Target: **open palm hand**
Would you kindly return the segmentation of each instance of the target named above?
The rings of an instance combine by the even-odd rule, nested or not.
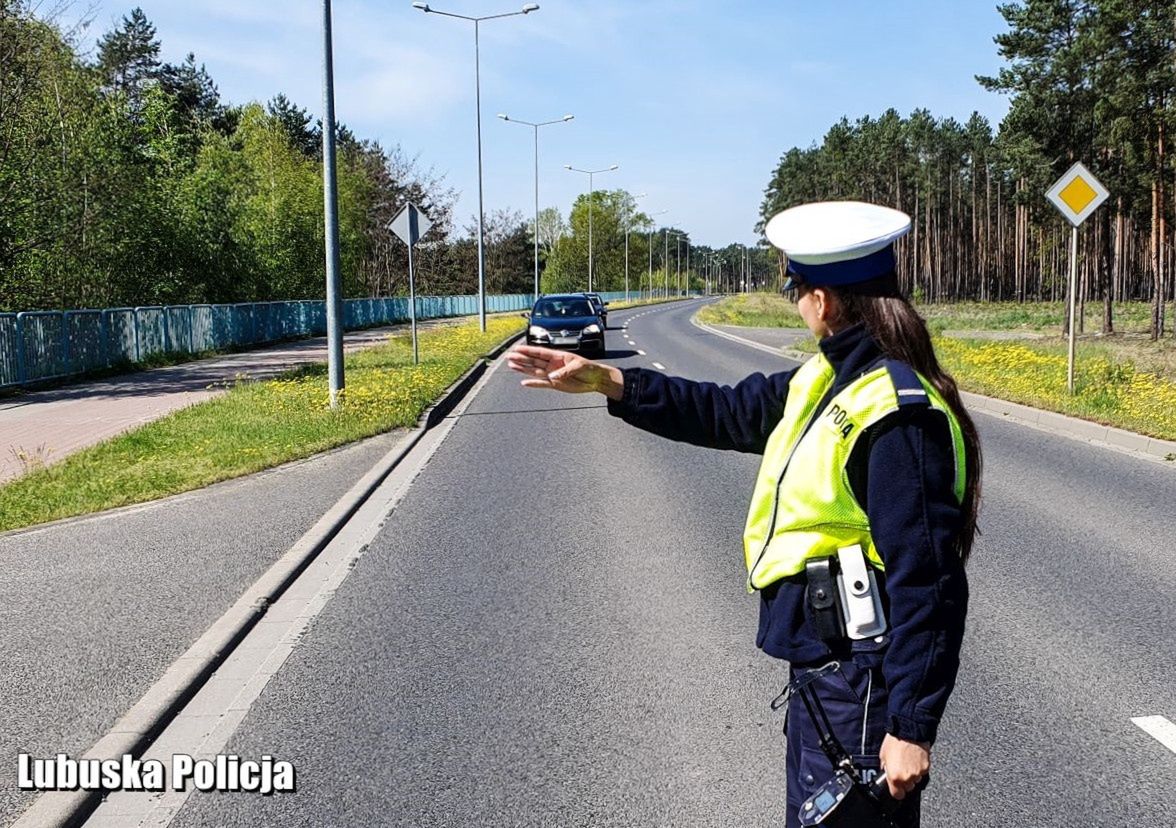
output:
[[[610,380],[609,367],[586,359],[576,354],[536,346],[518,345],[508,353],[508,364],[511,369],[527,376],[522,382],[523,386],[535,388],[548,388],[570,393],[582,393],[596,391],[605,392]]]

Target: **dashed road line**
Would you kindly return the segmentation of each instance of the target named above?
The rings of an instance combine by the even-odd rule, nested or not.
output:
[[[1154,716],[1136,717],[1131,718],[1132,722],[1174,753],[1176,753],[1176,725],[1163,716],[1155,715]]]
[[[654,362],[652,363],[654,367],[660,370],[666,370],[665,366],[658,362]]]
[[[638,355],[642,355],[642,356],[646,355],[646,352],[643,350],[638,349],[637,351]]]

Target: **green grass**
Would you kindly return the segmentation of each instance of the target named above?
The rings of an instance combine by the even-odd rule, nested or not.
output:
[[[698,320],[707,324],[736,325],[750,327],[778,327],[801,328],[805,327],[793,301],[777,294],[759,293],[751,293],[726,297],[718,302],[703,307],[698,313]]]
[[[426,408],[479,357],[525,324],[520,318],[488,319],[486,334],[474,323],[419,332],[421,364],[412,365],[411,338],[406,334],[391,339],[387,344],[352,354],[345,361],[347,384],[339,410],[329,409],[326,365],[309,366],[267,381],[238,383],[224,395],[176,412],[0,486],[0,531],[155,499],[252,473],[399,427],[412,427]]]
[[[1060,336],[1067,307],[1065,302],[959,302],[935,304],[918,304],[917,308],[933,329],[968,331],[974,330],[997,331],[1015,331]],[[1148,330],[1151,309],[1148,302],[1123,302],[1114,304],[1113,313],[1115,330],[1119,333],[1142,333]],[[1102,303],[1089,303],[1085,306],[1083,332],[1092,334],[1102,330]]]
[[[1067,388],[1067,346],[1060,342],[993,341],[942,337],[936,340],[936,350],[945,367],[966,390],[1047,410],[1066,414],[1168,440],[1176,440],[1176,382],[1152,372],[1138,369],[1130,360],[1120,359],[1113,349],[1097,345],[1082,347],[1075,362],[1075,395],[1070,395]]]
[[[916,304],[917,309],[933,330],[984,331],[1005,331],[1060,336],[1066,307],[1065,302],[956,302],[936,304]],[[728,297],[699,311],[699,319],[710,324],[727,324],[754,327],[804,327],[792,299],[771,293],[753,293]],[[1121,302],[1114,305],[1115,334],[1144,334],[1149,330],[1151,307],[1147,302]],[[1094,335],[1101,331],[1102,304],[1090,303],[1085,308],[1083,334]]]
[[[1117,331],[1112,337],[1090,332],[1078,338],[1075,396],[1066,389],[1067,343],[1061,335],[1060,314],[1064,312],[1064,303],[977,303],[971,302],[916,306],[936,335],[936,349],[942,361],[965,390],[1115,426],[1163,439],[1176,440],[1176,342],[1170,338],[1153,343],[1146,338],[1151,306],[1145,303],[1123,303],[1115,305]],[[699,312],[700,321],[754,327],[802,327],[793,302],[772,294],[730,297]],[[1101,325],[1101,306],[1090,305],[1087,316],[1087,331],[1097,331]],[[942,331],[998,332],[1002,337],[942,336]],[[815,339],[804,339],[792,349],[814,354],[817,349]]]

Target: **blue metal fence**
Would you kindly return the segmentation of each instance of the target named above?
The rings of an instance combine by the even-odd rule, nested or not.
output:
[[[248,303],[221,305],[208,304],[10,313],[0,313],[0,387],[25,385],[122,364],[139,362],[156,353],[191,353],[257,345],[286,339],[326,334],[325,302],[319,300]],[[408,321],[409,310],[407,297],[345,300],[344,325],[348,330]],[[477,295],[417,297],[417,319],[473,315],[477,313]],[[488,312],[508,312],[530,308],[533,297],[529,294],[487,296]],[[606,302],[624,300],[624,292],[601,293]]]

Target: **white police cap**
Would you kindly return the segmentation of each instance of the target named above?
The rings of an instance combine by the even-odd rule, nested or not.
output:
[[[819,286],[839,286],[872,280],[892,272],[895,266],[893,242],[907,233],[911,226],[911,218],[901,211],[878,205],[853,201],[831,201],[803,204],[783,211],[772,218],[764,229],[767,239],[787,255],[789,273],[798,274],[804,283]],[[790,277],[782,289],[787,290],[795,286],[795,281]]]

